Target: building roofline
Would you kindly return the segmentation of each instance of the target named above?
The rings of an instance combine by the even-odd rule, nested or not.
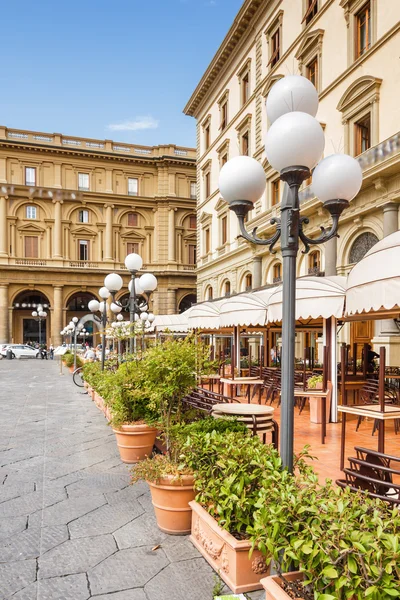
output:
[[[254,15],[263,3],[263,0],[245,0],[242,6],[234,20],[232,25],[208,67],[183,110],[184,114],[191,116],[196,116],[197,109],[208,90],[234,50],[242,37],[245,33],[248,25]]]

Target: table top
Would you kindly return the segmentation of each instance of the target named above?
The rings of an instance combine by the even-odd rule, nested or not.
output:
[[[235,415],[272,415],[274,412],[274,408],[270,406],[263,406],[256,404],[225,403],[220,403],[213,406],[213,412],[215,411],[221,413]]]
[[[381,412],[379,404],[368,404],[366,405],[342,405],[338,406],[338,411],[344,413],[353,414],[363,416],[370,416],[374,418],[374,419],[383,420],[397,419],[400,418],[400,406],[389,405],[385,405],[384,412]]]
[[[295,388],[295,389],[294,393],[295,397],[325,397],[328,395],[328,391],[318,390],[314,389],[308,390],[304,390],[300,388]]]
[[[221,377],[221,381],[222,383],[231,384],[263,384],[265,380],[261,379],[257,379],[256,377],[238,377],[234,379],[222,378]]]
[[[217,380],[221,379],[221,375],[217,374],[211,374],[209,375],[202,375],[201,374],[200,379],[219,379]]]

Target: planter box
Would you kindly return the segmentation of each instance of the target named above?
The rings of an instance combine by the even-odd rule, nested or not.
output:
[[[242,593],[262,589],[261,578],[267,574],[269,570],[262,555],[259,551],[254,551],[250,559],[249,552],[252,544],[245,540],[238,540],[225,530],[219,527],[217,523],[196,500],[189,503],[192,509],[192,526],[190,539],[194,545],[234,593]]]
[[[281,581],[279,576],[270,576],[261,580],[261,583],[266,592],[265,600],[291,600],[292,598],[282,589],[281,585]],[[291,581],[298,580],[302,579],[303,575],[299,572],[295,572],[291,573],[285,574],[285,578]]]

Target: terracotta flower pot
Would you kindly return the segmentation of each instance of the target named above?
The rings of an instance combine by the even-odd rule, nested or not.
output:
[[[270,576],[261,580],[261,583],[264,588],[266,592],[265,600],[285,600],[293,598],[287,594],[281,586],[281,581],[279,576]],[[289,580],[289,581],[300,580],[303,578],[302,574],[299,572],[294,572],[292,573],[285,574],[285,578]]]
[[[186,535],[191,532],[192,510],[190,506],[195,497],[194,484],[194,479],[192,475],[185,475],[178,479],[171,474],[160,479],[157,484],[149,482],[152,499],[158,526],[164,532],[171,535]]]
[[[123,425],[118,429],[112,429],[116,436],[116,437],[121,459],[124,463],[133,464],[142,460],[151,455],[155,439],[157,433],[157,429],[142,423],[141,424]]]
[[[255,550],[249,558],[249,552],[252,544],[245,540],[238,540],[227,531],[221,528],[200,504],[194,501],[190,503],[192,510],[192,529],[190,539],[195,546],[234,593],[242,593],[262,589],[261,578],[270,572],[260,551]]]

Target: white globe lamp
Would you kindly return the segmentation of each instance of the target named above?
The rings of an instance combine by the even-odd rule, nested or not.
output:
[[[336,199],[343,199],[349,202],[357,195],[361,188],[362,182],[362,171],[358,161],[349,155],[343,154],[334,154],[325,158],[318,164],[313,173],[311,189],[322,202],[325,202]]]
[[[147,312],[143,312],[140,314],[140,318],[143,322],[147,320],[148,318],[148,314]]]
[[[107,275],[104,280],[104,287],[105,287],[112,293],[114,293],[118,291],[122,288],[123,282],[122,277],[116,273],[112,273],[108,275]]]
[[[113,313],[117,314],[121,312],[122,310],[122,306],[116,303],[111,303],[110,308]]]
[[[125,265],[128,270],[132,273],[133,272],[134,273],[142,268],[143,264],[143,260],[142,260],[141,256],[135,253],[130,253],[132,254],[127,255],[125,259]]]
[[[154,322],[155,318],[155,315],[153,313],[149,313],[148,316],[148,320],[150,323]]]
[[[236,204],[249,206],[246,212],[251,209],[253,204],[263,195],[266,185],[266,179],[264,170],[261,164],[256,160],[247,156],[238,156],[228,161],[221,169],[219,177],[219,189],[224,200],[233,208]]]
[[[139,284],[143,291],[146,292],[150,292],[154,291],[157,287],[157,279],[153,274],[149,273],[144,273],[139,279]]]
[[[96,312],[99,310],[100,304],[97,300],[93,299],[94,300],[89,301],[88,306],[89,310],[92,312]]]
[[[314,85],[307,78],[297,75],[288,75],[276,82],[272,87],[268,95],[266,102],[267,115],[271,123],[274,123],[279,117],[290,112],[303,112],[315,117],[318,109],[318,93]]]
[[[106,299],[109,298],[110,294],[110,292],[107,287],[103,287],[99,289],[99,294],[102,299]]]
[[[302,167],[310,170],[317,164],[321,157],[324,149],[325,143],[324,133],[320,124],[314,117],[302,112],[290,112],[278,118],[269,129],[266,136],[265,148],[268,161],[273,168],[280,172],[293,167]]]

